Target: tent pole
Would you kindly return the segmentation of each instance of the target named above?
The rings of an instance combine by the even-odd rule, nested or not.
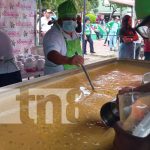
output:
[[[135,26],[135,17],[134,6],[132,6],[131,9],[132,14],[132,18],[133,24],[132,24],[134,28]]]
[[[83,56],[84,54],[84,50],[85,52],[84,48],[85,40],[84,36],[85,32],[85,21],[86,7],[86,0],[84,0],[84,2],[83,7],[84,5],[83,10],[83,25],[82,38],[82,46]]]
[[[42,15],[41,17],[42,13],[42,7],[41,0],[39,0],[39,46],[41,43],[41,19]]]
[[[123,16],[122,12],[123,10],[121,5],[120,10],[120,19],[121,21]]]

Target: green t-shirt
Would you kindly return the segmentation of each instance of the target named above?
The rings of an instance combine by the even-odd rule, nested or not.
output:
[[[114,21],[109,21],[106,25],[109,30],[111,30],[112,27],[114,23]]]
[[[87,25],[86,23],[85,28],[85,35],[90,35],[91,33],[91,25],[89,24]]]

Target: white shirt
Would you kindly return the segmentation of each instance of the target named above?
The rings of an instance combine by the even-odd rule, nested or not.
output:
[[[51,29],[51,26],[53,25],[48,25],[48,23],[51,19],[48,20],[45,16],[41,18],[41,31],[46,32],[50,29]],[[37,30],[39,30],[39,23],[38,21]]]
[[[65,38],[69,41],[69,40],[73,40],[79,38],[79,37],[75,31],[72,36],[72,37],[64,32],[63,32],[61,28],[60,29],[55,25],[51,28],[52,29],[48,31],[44,37],[43,42],[43,46],[46,60],[45,63],[45,74],[50,74],[62,71],[64,71],[64,69],[63,65],[57,65],[47,59],[47,57],[48,53],[52,51],[53,50],[54,50],[60,53],[61,55],[66,56],[67,50]]]
[[[5,32],[0,31],[0,74],[10,73],[13,72],[18,71],[18,69],[14,61],[13,51],[10,38],[4,33]]]

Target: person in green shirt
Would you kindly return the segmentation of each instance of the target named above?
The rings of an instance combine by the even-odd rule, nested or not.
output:
[[[113,51],[117,50],[117,42],[118,34],[119,26],[118,21],[119,23],[119,17],[115,17],[114,22],[112,25],[111,29],[110,29],[109,33],[108,37],[109,35],[109,44],[110,50],[115,50]]]
[[[85,40],[84,45],[84,54],[88,54],[87,53],[86,47],[88,41],[90,45],[90,53],[95,53],[94,50],[93,41],[91,37],[91,28],[90,21],[89,17],[86,17],[85,20],[85,31],[84,36]]]
[[[109,21],[106,25],[106,34],[107,34],[104,42],[104,46],[106,46],[106,44],[109,40],[109,33],[114,23],[114,19],[112,18],[113,19]]]

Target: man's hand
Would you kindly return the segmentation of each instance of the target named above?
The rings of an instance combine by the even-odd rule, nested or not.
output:
[[[150,81],[149,83],[143,84],[139,86],[134,88],[132,87],[125,87],[120,90],[119,90],[118,94],[122,94],[130,92],[149,92],[150,90]]]
[[[84,58],[83,57],[79,55],[76,55],[74,56],[70,58],[69,57],[69,62],[67,62],[71,65],[75,65],[79,66],[81,66],[79,65],[84,63]]]
[[[133,88],[131,87],[125,87],[121,89],[120,89],[118,93],[119,94],[124,94],[130,92],[134,91],[133,90]]]
[[[124,38],[123,36],[123,41],[126,43],[133,42],[133,39],[126,36]]]

